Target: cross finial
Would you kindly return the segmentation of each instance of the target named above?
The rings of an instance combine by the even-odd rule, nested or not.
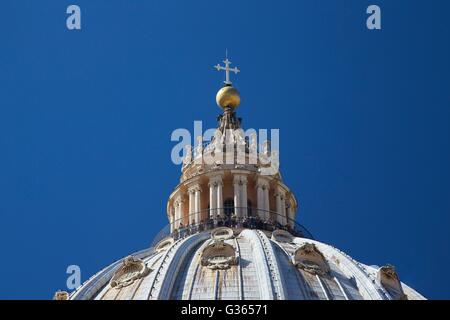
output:
[[[226,80],[224,81],[225,85],[231,85],[232,83],[230,80],[230,74],[229,76],[230,71],[235,73],[236,74],[241,71],[236,67],[232,68],[230,68],[230,64],[233,63],[228,59],[228,55],[226,50],[226,59],[222,62],[224,62],[225,66],[220,66],[222,65],[218,64],[215,66],[214,66],[218,71],[225,70]]]

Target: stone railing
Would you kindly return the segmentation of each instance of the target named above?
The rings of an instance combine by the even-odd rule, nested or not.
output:
[[[210,230],[219,227],[228,227],[234,229],[254,229],[270,231],[280,230],[284,230],[296,237],[314,239],[311,233],[305,227],[293,220],[281,215],[276,212],[249,207],[235,208],[225,208],[212,209],[216,212],[222,212],[222,215],[212,218],[211,209],[202,210],[168,224],[156,235],[152,242],[151,246],[155,245],[164,238],[170,236],[176,240],[187,236],[193,234]],[[228,211],[233,211],[236,209],[247,210],[247,213],[252,213],[251,215],[243,217],[237,217],[235,213],[227,214],[224,213]],[[198,223],[188,217],[204,217],[208,215],[208,218],[201,219]],[[262,219],[261,216],[267,216],[267,219]],[[187,222],[191,220],[191,225]]]

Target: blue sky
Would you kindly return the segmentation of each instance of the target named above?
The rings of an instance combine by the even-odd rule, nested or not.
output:
[[[83,280],[113,261],[149,245],[158,231],[166,224],[165,202],[179,179],[180,168],[170,162],[171,132],[178,127],[193,130],[193,120],[203,120],[205,128],[213,127],[220,111],[213,100],[223,78],[212,66],[222,60],[226,47],[241,72],[234,80],[243,100],[238,112],[247,128],[280,128],[281,168],[286,183],[296,194],[301,206],[297,219],[321,241],[335,245],[365,264],[395,264],[402,280],[430,298],[450,298],[450,280],[445,271],[450,262],[450,104],[450,34],[448,1],[342,1],[332,0],[284,1],[206,1],[6,0],[0,4],[0,222],[1,273],[0,298],[51,298],[55,290],[65,288],[67,265],[80,265]],[[68,31],[65,25],[67,5],[78,4],[82,11],[82,31]],[[382,31],[366,30],[366,7],[376,3],[382,8]]]

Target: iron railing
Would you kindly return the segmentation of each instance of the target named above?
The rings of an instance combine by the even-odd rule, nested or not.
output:
[[[193,213],[166,225],[156,236],[153,240],[151,246],[154,246],[163,239],[170,236],[176,240],[187,236],[193,234],[210,230],[219,227],[227,227],[235,229],[256,229],[269,231],[284,230],[296,237],[314,239],[311,233],[303,226],[292,219],[273,211],[260,209],[252,207],[233,207],[235,206],[212,209],[206,209]],[[201,222],[196,222],[197,218]],[[240,218],[237,214],[242,215]]]

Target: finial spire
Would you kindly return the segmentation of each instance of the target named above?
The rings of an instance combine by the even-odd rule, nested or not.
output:
[[[222,65],[218,64],[215,66],[214,67],[219,71],[223,70],[225,71],[226,79],[224,82],[227,86],[231,85],[232,83],[230,80],[230,71],[235,73],[236,74],[241,71],[236,67],[232,68],[230,68],[230,64],[232,63],[228,58],[228,52],[226,49],[226,59],[222,62],[224,62],[225,66],[220,66]]]

